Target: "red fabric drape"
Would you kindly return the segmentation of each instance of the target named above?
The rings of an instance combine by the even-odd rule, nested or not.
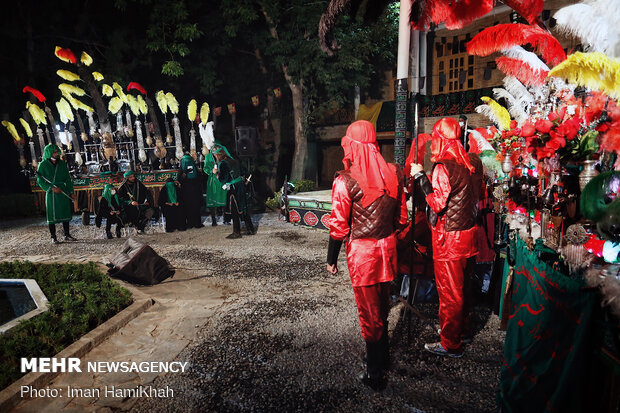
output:
[[[453,118],[446,117],[436,122],[433,128],[431,149],[432,155],[431,160],[434,162],[451,159],[465,167],[472,173],[475,171],[465,150],[459,140],[460,136],[460,126],[457,120]]]

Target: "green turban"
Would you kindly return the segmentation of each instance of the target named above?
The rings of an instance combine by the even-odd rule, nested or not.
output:
[[[132,175],[135,175],[135,172],[131,170],[130,170],[126,172],[125,172],[123,176],[126,178],[127,178]]]
[[[42,161],[44,161],[52,157],[53,152],[58,151],[59,155],[61,151],[57,145],[51,143],[46,146],[45,146],[42,157]]]

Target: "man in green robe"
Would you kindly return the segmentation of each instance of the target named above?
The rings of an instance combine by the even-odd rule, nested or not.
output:
[[[214,143],[205,158],[203,170],[207,175],[206,196],[206,208],[210,210],[213,227],[217,225],[216,220],[216,208],[226,206],[226,195],[227,191],[224,190],[216,175],[213,171],[216,165],[215,156],[215,152],[221,150],[226,151],[226,148],[216,143]]]
[[[72,215],[72,200],[71,195],[74,191],[71,177],[66,163],[60,159],[60,149],[55,144],[48,144],[44,149],[41,163],[39,165],[37,171],[37,183],[46,193],[45,201],[46,205],[46,216],[53,244],[59,244],[56,234],[56,223],[62,223],[65,237],[65,241],[75,241],[76,239],[70,235],[69,225]]]

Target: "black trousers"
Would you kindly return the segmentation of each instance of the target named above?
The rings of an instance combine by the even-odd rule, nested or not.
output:
[[[120,219],[117,215],[110,215],[106,217],[106,233],[111,232],[111,228],[113,224],[117,224],[117,230],[121,230],[120,229],[123,225]]]
[[[233,225],[233,232],[239,234],[240,232],[240,218],[242,214],[245,222],[246,231],[249,233],[254,233],[255,230],[250,216],[246,209],[241,215],[237,209],[234,206],[231,210],[231,214]]]
[[[57,239],[56,230],[56,225],[54,224],[49,224],[49,229],[51,236],[52,239]],[[69,223],[68,221],[62,223],[64,235],[66,236],[70,236]]]

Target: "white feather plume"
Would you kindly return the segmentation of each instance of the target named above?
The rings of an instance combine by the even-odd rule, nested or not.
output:
[[[494,124],[498,126],[502,124],[502,120],[497,117],[495,113],[488,104],[484,104],[477,106],[475,109],[476,112],[482,114],[491,120]]]
[[[534,53],[527,51],[520,46],[514,46],[507,49],[501,50],[506,56],[511,58],[520,60],[525,63],[529,65],[534,71],[550,71],[549,67]]]
[[[614,27],[620,27],[620,13],[617,12],[620,8],[620,0],[595,0],[597,1],[590,2],[592,6],[597,11],[599,15],[605,16],[605,17],[610,23]]]
[[[503,84],[505,89],[520,103],[526,107],[533,105],[535,101],[533,94],[527,89],[527,87],[516,78],[512,76],[506,76],[503,80]]]
[[[527,114],[525,108],[522,103],[517,100],[517,99],[504,88],[493,88],[494,97],[496,101],[503,98],[507,104],[506,108],[507,108],[512,118],[516,120],[519,126],[523,124],[527,119]]]
[[[612,16],[617,13],[620,6],[620,1],[604,1],[600,3],[617,3],[616,5],[609,4],[608,7],[616,7],[603,10],[599,10],[605,6],[599,3],[597,6],[581,3],[575,4],[562,8],[555,13],[554,18],[556,20],[558,30],[563,33],[575,36],[585,43],[589,45],[589,51],[598,51],[613,57],[617,57],[616,50],[619,45],[619,26],[608,19],[607,16]],[[616,20],[613,16],[611,20]]]
[[[469,130],[468,132],[468,136],[470,140],[471,141],[475,141],[477,146],[478,146],[479,152],[484,152],[482,151],[490,150],[495,152],[495,150],[491,144],[483,137],[481,133],[476,130]]]

